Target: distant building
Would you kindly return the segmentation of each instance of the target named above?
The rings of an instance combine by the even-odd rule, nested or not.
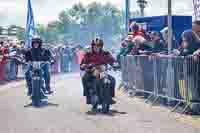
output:
[[[18,42],[18,40],[16,34],[17,28],[14,28],[2,27],[2,30],[0,34],[0,39],[1,41],[5,41]]]

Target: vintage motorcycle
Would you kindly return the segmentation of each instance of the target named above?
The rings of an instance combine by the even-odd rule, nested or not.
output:
[[[92,71],[92,73],[95,78],[95,82],[92,83],[93,85],[94,86],[89,89],[89,93],[91,98],[91,102],[93,107],[97,105],[101,105],[102,107],[102,112],[105,113],[109,113],[112,102],[112,97],[110,85],[111,82],[108,76],[109,75],[108,73],[112,68],[110,67],[109,69],[108,65],[90,65],[87,67],[87,71]]]

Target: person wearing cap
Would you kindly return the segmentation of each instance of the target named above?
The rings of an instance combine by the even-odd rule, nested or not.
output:
[[[39,61],[50,61],[50,63],[53,59],[54,61],[52,54],[49,50],[42,48],[42,40],[39,38],[33,38],[32,41],[32,48],[25,53],[25,58],[26,62]],[[45,65],[43,68],[44,72],[45,88],[46,89],[45,92],[47,94],[51,94],[54,92],[51,90],[50,83],[50,70],[49,65]],[[30,67],[25,74],[26,79],[28,88],[28,95],[31,95],[32,93],[32,84],[31,82],[32,78],[30,72]]]

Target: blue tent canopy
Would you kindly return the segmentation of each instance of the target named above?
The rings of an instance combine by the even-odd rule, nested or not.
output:
[[[146,25],[147,31],[161,31],[163,28],[168,26],[168,16],[152,16],[154,17],[150,17],[136,18],[130,19],[130,23],[136,21],[134,22],[141,23],[145,23]],[[172,16],[172,23],[173,33],[175,36],[177,41],[181,40],[180,39],[180,35],[181,37],[182,32],[188,29],[191,29],[192,27],[192,16]]]

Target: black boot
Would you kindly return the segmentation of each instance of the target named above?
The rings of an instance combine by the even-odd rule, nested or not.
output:
[[[110,110],[110,105],[108,104],[103,104],[102,107],[102,111],[104,114],[108,114]]]
[[[51,89],[49,84],[46,88],[47,92],[47,94],[53,94],[54,93]]]
[[[32,94],[32,87],[28,87],[28,91],[27,96],[31,96]]]
[[[96,104],[92,106],[92,112],[97,112],[98,110],[98,104]]]

